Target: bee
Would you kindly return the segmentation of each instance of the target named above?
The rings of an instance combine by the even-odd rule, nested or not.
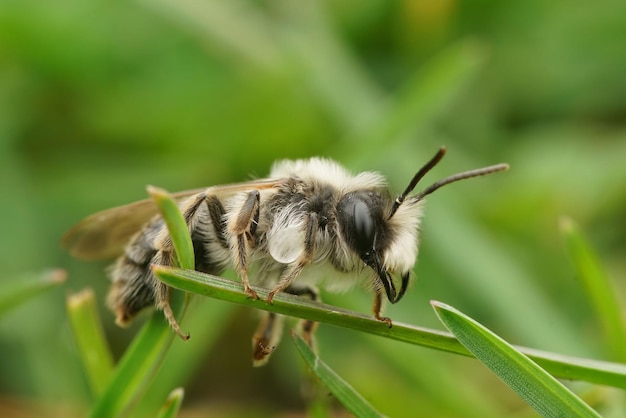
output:
[[[270,304],[277,293],[283,292],[319,300],[318,287],[333,291],[347,290],[359,282],[369,287],[374,294],[373,313],[376,319],[391,327],[392,320],[382,315],[384,296],[392,304],[401,300],[407,289],[418,253],[418,233],[425,197],[441,187],[460,180],[506,170],[509,165],[501,164],[463,172],[445,178],[412,195],[419,181],[445,156],[446,148],[442,148],[415,174],[404,191],[395,198],[382,174],[368,171],[353,175],[333,160],[319,158],[291,161],[285,160],[274,163],[268,178],[183,192],[175,194],[189,230],[195,254],[195,270],[218,276],[227,268],[234,268],[250,298],[260,298],[250,285],[251,281],[270,289],[266,301]],[[162,311],[175,332],[185,339],[169,306],[170,288],[153,276],[150,265],[173,265],[173,250],[168,231],[153,202],[149,199],[93,214],[69,230],[63,238],[63,245],[76,257],[85,259],[118,258],[110,272],[112,283],[107,302],[116,315],[116,324],[126,326],[141,311],[150,306]],[[264,364],[280,338],[280,315],[266,313],[252,339],[254,365]],[[301,320],[301,328],[306,340],[312,345],[316,323]]]

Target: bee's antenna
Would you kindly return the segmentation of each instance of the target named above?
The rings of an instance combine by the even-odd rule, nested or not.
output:
[[[450,176],[438,181],[416,195],[411,199],[418,201],[445,185],[461,180],[506,170],[509,168],[508,164],[499,164],[495,165],[463,172]],[[389,218],[393,216],[399,207],[404,201],[410,192],[411,193],[418,183],[424,176],[430,170],[442,159],[446,152],[446,148],[442,146],[438,151],[434,157],[417,172],[403,193],[399,196],[395,200],[390,213]]]
[[[471,170],[453,175],[450,176],[438,181],[413,197],[417,201],[423,199],[426,195],[430,194],[445,185],[461,180],[493,173],[508,170],[509,166],[508,164],[498,164],[492,166]]]
[[[394,215],[399,206],[403,203],[407,195],[413,191],[417,184],[424,176],[429,171],[442,159],[446,152],[445,146],[441,146],[435,156],[418,171],[413,178],[403,193],[396,198],[392,207],[389,217],[390,218]]]

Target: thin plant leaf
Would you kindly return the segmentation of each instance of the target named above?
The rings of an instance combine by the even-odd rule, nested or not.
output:
[[[184,388],[175,388],[169,395],[165,403],[162,407],[158,413],[157,418],[173,418],[177,417],[179,411],[183,401],[184,397]]]
[[[382,415],[370,404],[350,385],[338,375],[316,355],[308,344],[298,335],[292,330],[291,335],[296,347],[309,368],[319,379],[323,384],[339,401],[348,410],[358,417],[381,417]]]
[[[92,417],[117,417],[127,415],[143,393],[162,362],[163,358],[175,335],[161,312],[154,312],[146,324],[126,351],[117,367],[109,385],[95,406],[92,412]],[[155,201],[172,237],[172,242],[179,261],[183,266],[193,268],[193,250],[186,223],[175,202],[168,193],[161,189],[150,188],[150,192],[154,197]],[[170,302],[171,308],[179,320],[183,317],[187,304],[186,295],[173,291]]]
[[[626,329],[623,321],[619,302],[615,295],[617,294],[597,255],[576,224],[570,218],[564,217],[560,220],[560,228],[566,247],[584,287],[605,335],[613,357],[621,362],[626,362]]]
[[[68,296],[66,303],[68,314],[80,356],[94,397],[98,396],[105,390],[112,374],[114,365],[113,358],[106,340],[96,305],[93,289],[85,289],[79,292]]]
[[[412,344],[471,357],[470,352],[458,342],[452,334],[437,330],[394,322],[392,328],[370,316],[291,295],[284,293],[277,294],[271,305],[262,300],[249,299],[239,282],[194,271],[161,266],[155,266],[153,271],[158,278],[170,286],[188,292],[241,304],[250,307],[352,329]],[[557,377],[573,380],[581,380],[626,389],[626,366],[622,364],[572,357],[529,348],[516,346],[518,350],[526,354],[534,361]],[[267,296],[268,290],[254,287],[261,298]]]
[[[151,186],[147,187],[148,192],[156,204],[168,228],[175,251],[177,265],[182,268],[193,269],[195,265],[193,246],[187,225],[181,213],[175,200],[171,197],[169,193],[163,189]]]
[[[67,275],[64,269],[54,269],[17,278],[13,280],[5,282],[0,285],[0,316],[14,308],[23,304],[42,293],[65,282]]]
[[[117,366],[110,382],[105,391],[92,410],[91,417],[119,417],[128,415],[141,396],[160,365],[164,355],[175,337],[168,323],[160,312],[154,312],[126,351]],[[182,316],[185,306],[184,295],[174,293],[171,302],[172,310]]]
[[[214,346],[222,342],[220,338],[225,328],[229,326],[229,321],[227,320],[238,306],[213,300],[205,300],[204,303],[190,303],[185,314],[185,327],[191,331],[193,340],[192,344],[187,344],[183,341],[174,340],[166,354],[161,365],[152,382],[133,412],[133,416],[140,417],[153,417],[159,406],[154,404],[153,399],[165,399],[173,386],[180,386],[189,381],[191,377],[197,374],[197,365],[206,359],[207,353],[211,351]],[[221,318],[213,323],[207,327],[207,318]],[[195,302],[203,302],[199,300]]]
[[[491,370],[526,402],[544,417],[600,417],[597,413],[551,375],[523,354],[479,323],[453,308],[440,302],[432,301],[431,303],[437,315],[442,322],[474,356]]]

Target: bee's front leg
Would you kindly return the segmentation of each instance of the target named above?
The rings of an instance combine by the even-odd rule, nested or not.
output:
[[[390,329],[392,326],[392,320],[388,317],[382,316],[383,304],[383,294],[381,291],[377,291],[375,295],[373,307],[373,312],[376,319],[387,324]]]
[[[248,245],[254,245],[255,232],[259,221],[260,211],[260,194],[258,190],[253,190],[247,196],[239,211],[231,217],[229,224],[229,231],[234,238],[232,249],[235,268],[244,285],[246,294],[253,299],[259,299],[258,295],[250,286],[248,275]]]

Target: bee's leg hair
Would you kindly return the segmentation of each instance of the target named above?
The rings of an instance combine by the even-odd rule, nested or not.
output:
[[[306,230],[305,232],[304,249],[296,261],[288,267],[287,271],[268,295],[266,302],[271,304],[274,297],[277,293],[282,291],[289,287],[295,278],[300,274],[304,267],[312,262],[315,251],[315,242],[316,234],[318,229],[317,214],[311,212],[308,216],[308,220],[305,226]]]
[[[244,286],[246,294],[253,299],[259,299],[258,295],[250,286],[248,275],[248,245],[254,245],[254,238],[260,215],[260,194],[258,190],[253,190],[248,195],[244,203],[234,217],[234,221],[230,226],[230,231],[235,238],[233,249],[234,253],[235,269],[241,279]]]

